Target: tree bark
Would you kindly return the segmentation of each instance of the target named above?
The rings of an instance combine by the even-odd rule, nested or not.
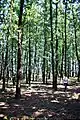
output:
[[[22,38],[21,40],[22,36],[22,28],[21,30],[22,24],[22,18],[23,10],[24,0],[20,0],[20,8],[19,19],[18,23],[19,21],[18,25],[19,29],[18,34],[18,59],[17,63],[18,61],[17,66],[17,80],[16,89],[16,93],[15,97],[18,98],[20,98],[21,94],[20,87],[20,82],[22,79],[22,59],[21,61],[22,53],[22,43],[21,45],[22,41]]]
[[[67,6],[67,2],[65,2],[65,77],[67,75],[66,68],[66,54],[67,46],[67,42],[66,29],[66,14]]]
[[[30,32],[30,24],[29,27],[29,68],[28,75],[29,83],[29,87],[31,84],[31,45]]]
[[[28,51],[26,49],[26,84],[28,84]]]
[[[62,53],[61,66],[61,77],[63,80],[63,64],[64,52],[64,42],[63,31],[62,32],[62,37],[63,41],[62,46]]]
[[[43,60],[43,71],[42,69],[43,79],[42,77],[43,81],[43,84],[45,84],[45,69],[46,57],[45,59],[46,55],[47,43],[47,39],[46,35],[47,37],[46,32],[46,26],[47,28],[46,23],[47,17],[46,19],[47,15],[46,13],[47,11],[46,3],[47,4],[46,2],[48,1],[45,0],[45,4],[44,17],[44,38],[45,42],[44,43],[44,47]]]
[[[75,16],[74,18],[73,6],[72,9],[73,19],[74,25],[74,29],[75,39],[75,43],[76,55],[78,63],[78,83],[80,80],[79,81],[80,78],[80,61],[78,51],[77,44],[77,40],[76,42],[77,38],[76,31],[76,27]]]
[[[56,87],[53,89],[57,90],[57,82],[58,70],[58,44],[57,31],[57,13],[58,3],[54,4],[56,5],[56,21],[55,26],[56,38],[56,67],[55,80],[54,85],[55,83],[54,87]]]
[[[50,21],[51,33],[51,49],[52,57],[51,55],[52,62],[51,60],[52,64],[52,76],[53,84],[53,88],[55,88],[54,81],[54,55],[53,42],[53,32],[52,19],[52,0],[50,0]]]

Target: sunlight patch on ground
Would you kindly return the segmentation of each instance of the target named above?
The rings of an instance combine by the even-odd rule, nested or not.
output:
[[[4,116],[4,114],[0,114],[0,118],[3,118]]]
[[[67,97],[70,98],[72,96],[69,94],[67,94]]]
[[[54,94],[63,94],[65,92],[61,91],[55,91]]]
[[[40,96],[40,98],[43,98],[47,100],[48,96],[44,95],[45,96]]]
[[[2,109],[6,109],[10,106],[4,102],[0,102],[0,108]]]
[[[22,88],[21,91],[22,94],[26,94],[26,90],[28,93],[36,92],[36,90],[30,87],[27,89]]]
[[[52,85],[48,85],[45,87],[52,88]]]
[[[37,90],[39,91],[35,91],[38,93],[46,93],[46,90]]]
[[[46,96],[47,93],[42,93],[39,95]]]
[[[57,85],[58,88],[64,88],[64,85]]]
[[[15,108],[16,107],[20,106],[18,104],[14,104]]]
[[[32,109],[35,110],[36,108],[37,107],[33,106]]]
[[[31,94],[38,95],[38,92],[35,92]]]
[[[65,94],[60,95],[63,97],[65,97]]]
[[[56,91],[55,90],[54,95],[62,94],[64,96],[68,96],[66,95],[71,93],[67,91],[66,92],[62,91]]]
[[[37,111],[33,113],[32,117],[35,118],[40,116],[43,115],[43,112],[42,112]]]
[[[50,117],[49,118],[55,116],[57,114],[55,112],[51,111],[50,111],[47,109],[39,109],[41,110],[36,110],[38,111],[34,112],[32,116],[33,116],[33,117],[38,119],[39,117],[39,120],[47,120],[46,116]],[[53,118],[51,118],[51,119],[52,119]]]
[[[0,102],[0,106],[3,106],[7,103],[4,102]]]
[[[52,103],[61,103],[57,100],[51,100]]]
[[[5,89],[9,92],[15,92],[16,90],[16,88],[13,88],[9,89],[11,88],[7,88]]]
[[[73,99],[77,99],[75,100],[79,99],[80,101],[80,93],[76,94],[77,93],[73,93],[72,98]]]
[[[42,84],[44,82],[39,81],[41,82],[37,81],[32,81],[32,83],[37,84]]]
[[[55,97],[52,95],[50,95],[51,100],[53,98]]]
[[[70,97],[69,100],[72,100],[72,97]]]
[[[47,112],[47,109],[38,109],[37,111],[33,113],[32,117],[34,118],[42,116],[44,116],[44,112]]]
[[[75,87],[80,89],[80,85],[77,86],[77,84]]]
[[[30,97],[31,97],[31,96],[30,92],[29,94],[25,93],[25,96]]]
[[[73,86],[67,86],[68,89],[73,89]]]
[[[40,109],[37,111],[42,112],[44,112],[48,110],[46,109]]]
[[[54,91],[50,90],[49,89],[48,94],[52,94],[52,92]]]
[[[77,80],[77,77],[70,77],[69,79],[75,81],[73,80]]]
[[[2,109],[7,109],[9,107],[4,106],[2,107],[0,108]]]

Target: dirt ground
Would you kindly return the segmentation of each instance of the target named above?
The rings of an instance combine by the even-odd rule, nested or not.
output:
[[[72,119],[72,120],[76,119],[76,120],[80,119],[80,101],[79,92],[75,93],[77,88],[78,89],[80,90],[80,86],[78,85],[75,89],[75,85],[71,86],[68,86],[67,92],[64,92],[64,86],[62,85],[58,85],[58,89],[59,90],[55,91],[52,89],[52,85],[45,85],[38,83],[40,84],[32,84],[32,86],[30,87],[25,86],[25,83],[21,88],[21,98],[17,100],[15,98],[15,87],[13,88],[8,87],[5,92],[0,91],[0,119],[5,118],[3,119],[10,120],[61,120]]]

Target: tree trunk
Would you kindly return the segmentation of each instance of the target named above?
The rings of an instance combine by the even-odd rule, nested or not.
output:
[[[47,40],[46,35],[47,37],[46,32],[46,26],[47,28],[46,23],[46,18],[47,20],[46,16],[47,17],[46,11],[47,12],[46,2],[48,1],[45,0],[45,5],[44,18],[44,38],[45,42],[44,43],[44,47],[43,60],[43,71],[42,69],[43,79],[42,77],[43,81],[43,84],[45,84],[45,69],[46,57],[45,59],[46,55],[47,44]]]
[[[55,87],[54,85],[55,88],[53,89],[57,90],[57,82],[58,70],[58,44],[57,31],[57,11],[58,3],[56,3],[56,21],[55,25],[56,23],[55,27],[56,37],[56,68],[55,79],[55,83],[54,81]]]
[[[5,83],[7,70],[6,67],[7,69],[8,59],[8,39],[9,35],[9,31],[8,29],[7,36],[6,47],[6,51],[4,63],[3,70],[3,90],[5,90]],[[4,56],[4,55],[3,54],[3,56]],[[4,59],[4,58],[3,57],[3,59]]]
[[[78,82],[80,82],[80,59],[78,62]]]
[[[35,78],[35,74],[37,74],[37,69],[36,71],[37,64],[36,66],[36,61],[37,49],[37,43],[35,43],[35,51],[34,60],[34,64],[33,77],[33,82]],[[36,28],[36,30],[37,30],[37,29]]]
[[[22,79],[22,59],[21,61],[22,53],[22,43],[21,45],[22,41],[22,38],[21,40],[22,36],[22,28],[21,30],[22,24],[22,18],[23,10],[24,0],[20,0],[20,10],[19,17],[19,21],[18,28],[19,26],[18,39],[18,59],[17,63],[18,61],[17,66],[17,80],[16,89],[16,93],[15,97],[18,98],[20,98],[21,94],[20,87],[20,82]]]
[[[5,64],[4,51],[4,40],[3,40],[2,53],[2,73],[3,83],[2,90],[5,91],[5,75],[4,77],[5,73]]]
[[[26,84],[28,84],[28,72],[27,74],[28,68],[28,53],[26,49]]]
[[[67,46],[67,42],[66,39],[67,41],[66,30],[66,14],[67,6],[67,2],[65,2],[65,77],[67,75],[66,68],[66,54]]]
[[[11,0],[11,4],[10,13],[11,13],[10,18],[10,23],[11,35],[12,44],[11,45],[11,51],[12,49],[11,54],[11,68],[12,66],[11,73],[11,78],[13,83],[13,87],[15,85],[13,77],[13,40],[14,28],[12,27],[13,21],[13,17],[14,7],[13,9],[14,0]]]
[[[70,62],[68,57],[68,77],[67,75],[68,79],[70,75]]]
[[[61,67],[61,77],[63,80],[63,64],[64,52],[64,42],[63,31],[62,33],[62,37],[63,41],[62,46],[62,54]]]
[[[9,70],[7,66],[7,87],[8,87],[9,75]]]
[[[53,88],[55,88],[54,81],[54,55],[53,42],[53,33],[52,20],[52,0],[50,0],[50,21],[51,33],[51,49],[52,57],[51,55],[52,59],[52,62],[51,60],[52,64],[52,74],[53,84]]]
[[[80,61],[78,51],[77,45],[77,41],[76,40],[77,40],[76,27],[76,23],[73,10],[73,6],[72,8],[73,19],[74,25],[74,30],[75,38],[75,43],[76,55],[78,63],[78,83],[80,80],[79,81],[80,78]]]
[[[12,75],[11,78],[12,76],[13,85],[14,87],[15,83],[13,77],[13,39],[12,41],[12,50],[11,59],[12,71]]]
[[[29,87],[31,84],[31,45],[30,34],[29,35],[29,68],[28,75],[29,83]],[[30,24],[29,26],[29,34],[30,32]]]

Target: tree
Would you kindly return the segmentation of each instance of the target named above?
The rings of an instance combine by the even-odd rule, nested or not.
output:
[[[67,2],[65,2],[65,77],[67,75],[66,68],[66,54],[67,46],[67,42],[66,29],[66,14],[67,6]]]
[[[74,31],[75,39],[75,43],[76,55],[78,63],[78,80],[79,82],[80,74],[80,60],[78,51],[77,40],[77,35],[76,22],[76,18],[74,16],[73,6],[72,9],[73,19]]]
[[[22,79],[22,63],[21,59],[22,55],[22,20],[23,10],[24,0],[20,0],[20,11],[19,15],[18,28],[18,56],[17,69],[17,79],[16,92],[16,96],[15,94],[16,98],[20,98],[21,95],[20,90],[20,82]]]
[[[42,69],[43,73],[42,71],[43,76],[42,80],[43,78],[43,83],[45,83],[45,69],[46,63],[45,65],[46,60],[45,56],[46,56],[47,42],[47,38],[46,29],[47,25],[46,24],[47,17],[46,19],[47,15],[46,13],[47,11],[46,2],[48,1],[45,0],[45,4],[44,2],[45,6],[44,17],[44,47],[43,60],[43,68]]]

